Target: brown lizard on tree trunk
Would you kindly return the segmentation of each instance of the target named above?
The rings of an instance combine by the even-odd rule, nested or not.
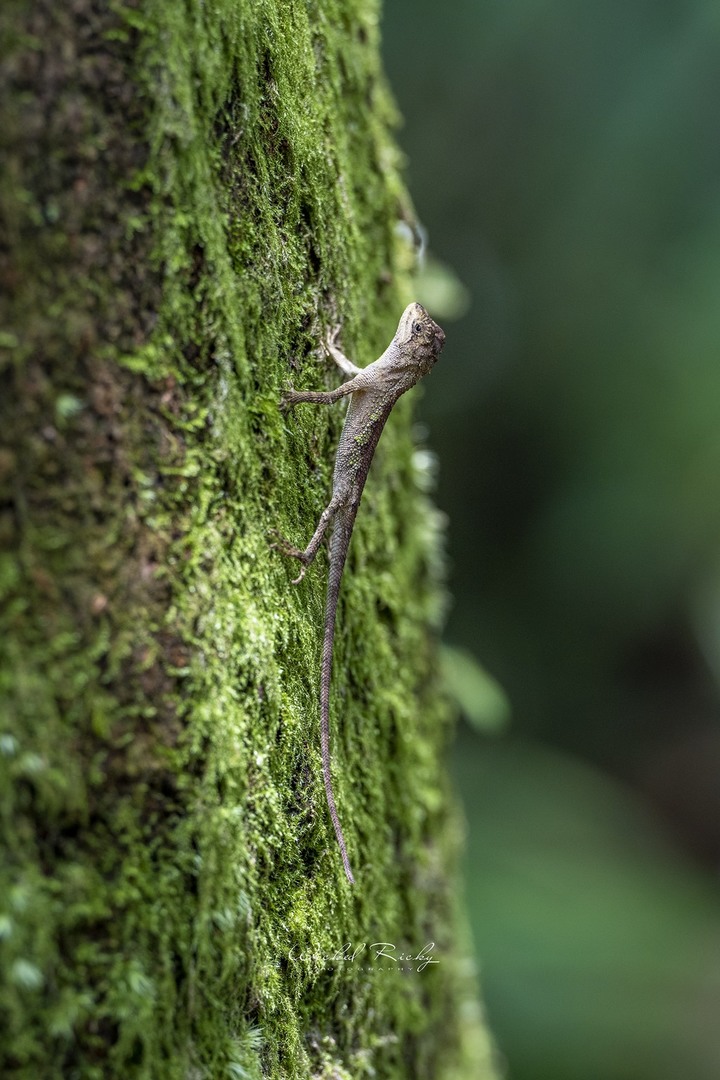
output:
[[[299,559],[303,565],[295,584],[301,581],[307,568],[315,557],[328,526],[333,522],[329,553],[329,566],[320,685],[321,742],[323,774],[328,805],[346,874],[350,882],[354,881],[333,794],[330,766],[329,714],[334,635],[340,584],[356,515],[374,452],[386,421],[396,401],[432,369],[444,344],[445,334],[420,304],[412,303],[404,310],[393,339],[382,356],[362,370],[346,358],[337,345],[335,332],[326,343],[327,352],[350,379],[331,392],[296,391],[290,388],[283,397],[282,407],[287,410],[301,403],[332,404],[348,394],[351,398],[336,457],[331,498],[307,547],[301,550],[276,534],[275,546],[284,554]]]

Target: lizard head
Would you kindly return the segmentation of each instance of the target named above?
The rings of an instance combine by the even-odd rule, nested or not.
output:
[[[409,361],[424,374],[430,371],[437,360],[445,342],[445,333],[420,304],[412,302],[404,311],[399,322],[396,334],[396,342],[408,356]]]

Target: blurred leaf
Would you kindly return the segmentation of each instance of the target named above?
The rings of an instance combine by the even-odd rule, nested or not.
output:
[[[446,688],[472,726],[476,729],[485,732],[499,732],[508,726],[511,712],[510,704],[501,686],[466,650],[446,645],[441,650],[441,664]]]
[[[629,788],[572,757],[532,743],[503,739],[482,743],[461,729],[453,762],[468,821],[466,885],[471,924],[482,960],[483,983],[495,1037],[510,1061],[512,1080],[716,1080],[720,1073],[720,1035],[714,1018],[719,998],[720,907],[716,882],[681,854],[652,812]]]
[[[429,308],[436,317],[452,321],[461,318],[470,307],[470,293],[460,280],[453,269],[429,255],[415,278],[415,292],[420,302]]]

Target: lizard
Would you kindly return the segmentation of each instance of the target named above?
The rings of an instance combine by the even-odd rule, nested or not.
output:
[[[332,391],[299,391],[288,387],[281,401],[282,410],[287,411],[302,403],[332,404],[349,395],[350,402],[336,454],[331,497],[306,548],[297,548],[273,529],[274,547],[301,562],[301,571],[292,584],[298,584],[314,559],[329,526],[333,524],[329,548],[329,560],[320,681],[320,724],[322,767],[327,802],[346,876],[352,885],[354,880],[333,793],[330,765],[330,693],[336,618],[341,581],[356,516],[373,455],[388,416],[398,399],[432,369],[444,345],[445,334],[419,303],[410,303],[403,312],[393,339],[379,358],[364,368],[359,368],[344,355],[338,344],[339,328],[335,328],[324,340],[325,350],[349,379]]]

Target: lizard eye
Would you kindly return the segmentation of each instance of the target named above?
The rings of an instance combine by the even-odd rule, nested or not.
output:
[[[414,334],[418,334],[422,331],[422,327],[420,322],[415,322],[413,325],[412,330]]]

